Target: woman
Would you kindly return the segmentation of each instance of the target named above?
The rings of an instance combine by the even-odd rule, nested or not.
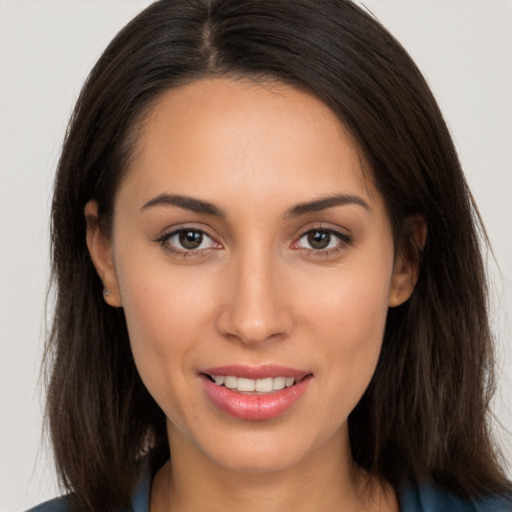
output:
[[[445,123],[423,78],[402,47],[372,18],[348,1],[168,0],[154,3],[127,26],[108,47],[86,82],[73,116],[57,173],[52,220],[54,275],[58,291],[55,320],[48,350],[52,376],[48,393],[48,416],[58,469],[70,496],[43,506],[38,510],[241,510],[511,510],[510,490],[494,448],[487,421],[492,377],[491,341],[486,311],[485,276],[478,243],[482,230]]]

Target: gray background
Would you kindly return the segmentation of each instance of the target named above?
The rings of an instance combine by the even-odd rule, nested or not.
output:
[[[42,442],[41,425],[43,395],[38,380],[42,345],[45,334],[44,303],[48,274],[48,219],[53,175],[68,117],[82,83],[101,51],[117,31],[137,12],[151,2],[144,0],[0,0],[0,426],[0,511],[21,511],[57,493],[50,457]],[[365,4],[406,47],[426,76],[434,91],[454,136],[465,170],[491,238],[497,263],[490,259],[489,268],[492,279],[492,321],[498,340],[499,392],[493,405],[498,419],[504,426],[512,424],[512,207],[512,4],[510,0],[365,0]],[[504,445],[507,460],[512,460],[511,435],[496,427]]]

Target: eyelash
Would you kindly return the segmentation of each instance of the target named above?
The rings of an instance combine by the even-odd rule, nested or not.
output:
[[[220,247],[220,244],[214,240],[215,239],[203,229],[182,227],[165,234],[155,240],[166,252],[183,257],[197,257],[204,256],[205,254],[217,249],[218,247],[210,247],[202,249],[178,249],[171,244],[170,241],[173,237],[183,233],[194,233],[199,234],[210,239],[214,246],[216,245]]]
[[[346,249],[353,244],[353,239],[348,235],[331,228],[323,226],[318,226],[309,229],[302,233],[297,240],[292,246],[295,249],[304,251],[309,257],[326,257],[335,255]],[[334,247],[322,249],[304,248],[298,246],[301,240],[313,233],[322,233],[338,239],[338,243]]]
[[[212,236],[202,229],[183,227],[172,231],[161,236],[154,240],[157,243],[167,252],[176,255],[183,257],[201,257],[212,251],[222,247]],[[330,228],[319,226],[304,231],[292,245],[293,249],[302,251],[312,257],[326,257],[340,252],[345,249],[353,243],[352,238],[346,234],[342,233]],[[170,244],[170,239],[182,233],[194,233],[199,234],[204,237],[208,237],[212,242],[214,246],[201,249],[177,249]],[[321,233],[339,239],[335,247],[323,249],[319,249],[300,247],[298,245],[302,239],[313,233]]]

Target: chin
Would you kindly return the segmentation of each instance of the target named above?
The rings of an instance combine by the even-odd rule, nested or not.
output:
[[[291,452],[282,448],[278,450],[265,448],[254,447],[254,449],[245,449],[226,451],[211,454],[212,461],[217,465],[228,471],[243,474],[254,474],[277,473],[288,470],[300,464],[301,459],[305,457],[305,452]]]
[[[322,458],[322,454],[332,454],[333,450],[341,450],[343,436],[342,429],[320,432],[309,432],[303,428],[295,421],[291,425],[285,421],[279,425],[263,425],[259,422],[253,422],[249,429],[245,424],[243,432],[224,429],[221,435],[203,436],[194,440],[195,447],[215,465],[227,471],[242,474],[252,474],[277,473],[295,468],[301,468],[305,464],[310,464],[313,459]]]

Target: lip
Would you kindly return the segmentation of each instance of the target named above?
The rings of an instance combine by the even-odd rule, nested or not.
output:
[[[264,365],[255,366],[239,365],[228,365],[210,368],[201,370],[200,373],[214,376],[218,375],[233,376],[238,378],[259,379],[279,377],[291,378],[292,377],[297,380],[301,380],[306,376],[312,372],[292,368],[273,364],[266,364]]]
[[[229,415],[238,419],[253,421],[259,421],[272,419],[284,413],[294,405],[305,393],[312,378],[311,372],[275,365],[266,365],[253,367],[234,365],[206,369],[199,374],[206,396],[217,409]],[[292,386],[263,395],[245,394],[233,391],[223,386],[219,386],[210,380],[206,375],[229,375],[241,378],[258,379],[273,377],[294,377],[298,381]]]

